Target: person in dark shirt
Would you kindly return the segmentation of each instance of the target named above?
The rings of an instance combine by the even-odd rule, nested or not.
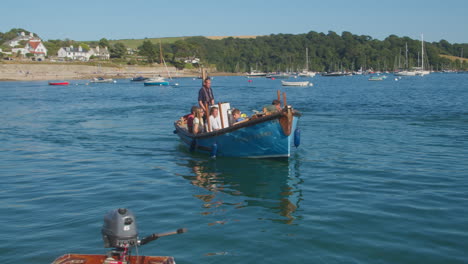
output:
[[[205,109],[207,108],[207,104],[209,108],[209,106],[214,104],[214,98],[213,93],[211,87],[211,79],[208,78],[204,80],[202,88],[199,91],[198,100],[200,107],[206,112],[204,113],[209,113],[209,109]]]

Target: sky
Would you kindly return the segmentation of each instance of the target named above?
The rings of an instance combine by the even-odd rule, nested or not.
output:
[[[284,34],[303,34],[311,31],[327,33],[333,31],[340,35],[344,30],[356,35],[366,35],[381,41],[390,35],[420,39],[423,33],[425,41],[437,42],[443,39],[451,43],[468,43],[468,0],[424,0],[405,0],[380,1],[360,0],[347,1],[339,0],[330,1],[300,0],[170,0],[134,0],[130,1],[116,0],[87,0],[73,1],[53,0],[41,1],[23,0],[21,1],[5,1],[0,6],[0,32],[6,32],[13,28],[21,28],[38,34],[43,40],[58,39],[69,39],[79,41],[90,41],[105,38],[110,40],[192,36],[230,36]]]

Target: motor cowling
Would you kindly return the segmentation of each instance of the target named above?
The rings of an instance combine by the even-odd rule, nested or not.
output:
[[[104,243],[104,248],[122,248],[132,246],[137,246],[138,240],[138,232],[136,223],[136,219],[133,213],[129,210],[125,208],[118,208],[120,209],[113,210],[107,213],[104,217],[104,221],[103,226],[101,231]]]

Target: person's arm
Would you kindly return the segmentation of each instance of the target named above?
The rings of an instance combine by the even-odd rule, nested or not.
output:
[[[208,113],[207,110],[206,108],[205,110],[205,104],[204,106],[203,101],[199,100],[198,102],[200,107],[206,112],[204,113]]]
[[[193,123],[193,133],[195,134],[199,133],[200,124],[200,120],[198,118],[194,118]]]

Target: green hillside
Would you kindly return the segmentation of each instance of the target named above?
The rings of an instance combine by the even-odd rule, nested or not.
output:
[[[145,40],[148,40],[155,44],[160,42],[161,41],[162,44],[171,44],[179,40],[184,40],[190,37],[167,37],[163,38],[155,38],[135,39],[127,39],[113,40],[109,40],[109,44],[113,45],[117,43],[121,43],[127,47],[130,48],[135,49],[139,47]]]

